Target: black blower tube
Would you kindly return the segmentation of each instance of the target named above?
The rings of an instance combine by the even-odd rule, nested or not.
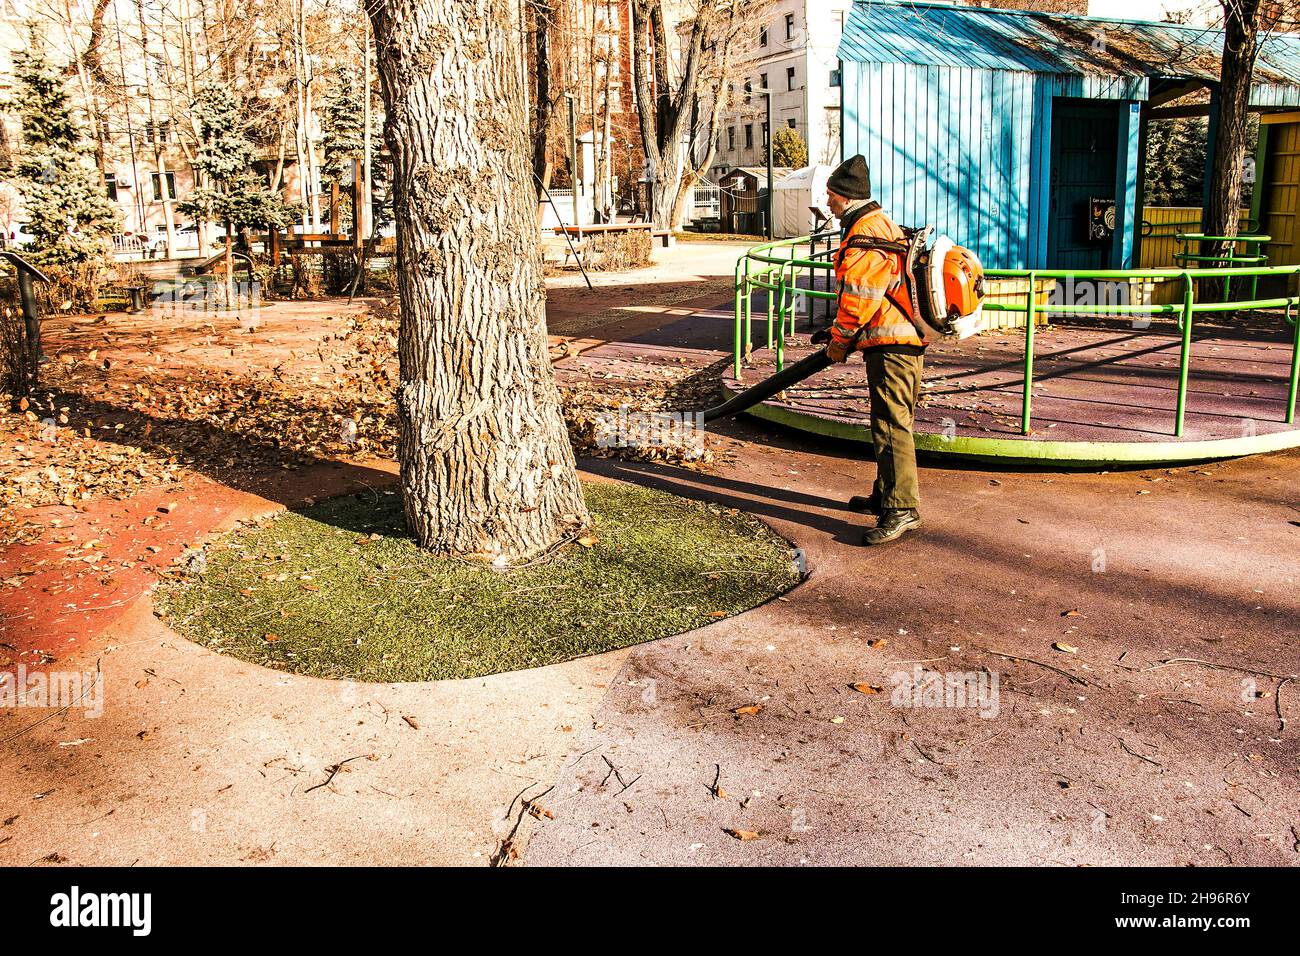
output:
[[[827,354],[826,349],[822,348],[798,362],[789,366],[720,405],[707,409],[703,413],[703,418],[706,423],[738,414],[771,397],[786,388],[832,365],[833,361]]]

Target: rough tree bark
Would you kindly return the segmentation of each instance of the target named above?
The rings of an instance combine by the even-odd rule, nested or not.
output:
[[[1225,33],[1221,65],[1218,123],[1215,131],[1212,167],[1202,231],[1207,235],[1234,236],[1238,234],[1238,221],[1242,190],[1243,160],[1246,151],[1248,108],[1251,80],[1258,49],[1261,0],[1223,0]],[[1212,249],[1202,254],[1223,255],[1230,243],[1207,244]]]
[[[546,346],[543,284],[522,83],[509,43],[510,0],[373,0],[367,6],[374,29],[381,89],[386,111],[385,139],[393,158],[400,302],[399,458],[406,518],[419,544],[435,551],[510,562],[542,553],[589,523]]]

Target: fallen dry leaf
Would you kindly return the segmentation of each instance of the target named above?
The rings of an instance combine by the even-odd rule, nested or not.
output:
[[[553,813],[540,804],[534,801],[527,802],[528,813],[536,819],[543,819],[554,820],[555,817]]]
[[[849,685],[853,690],[863,694],[872,695],[881,693],[883,687],[862,682],[857,682]]]
[[[1054,642],[1052,646],[1055,650],[1066,653],[1073,654],[1077,653],[1078,648],[1069,644],[1061,642]]]

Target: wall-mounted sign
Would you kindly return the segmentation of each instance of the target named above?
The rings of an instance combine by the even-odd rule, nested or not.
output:
[[[1089,202],[1088,235],[1089,241],[1108,241],[1114,236],[1116,217],[1116,201],[1113,199],[1093,198]]]

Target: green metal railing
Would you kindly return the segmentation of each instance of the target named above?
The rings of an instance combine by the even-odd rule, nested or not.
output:
[[[1175,262],[1185,268],[1198,263],[1209,264],[1230,269],[1238,266],[1267,266],[1269,257],[1259,251],[1261,245],[1272,241],[1272,236],[1261,234],[1249,234],[1233,236],[1214,236],[1197,233],[1177,232],[1174,238],[1180,249],[1172,255]],[[1187,244],[1203,242],[1230,243],[1226,248],[1226,253],[1218,255],[1195,254],[1187,250]],[[1231,278],[1224,278],[1223,284],[1222,302],[1231,301]],[[1250,299],[1257,295],[1258,276],[1252,276]],[[1243,248],[1240,255],[1236,249],[1239,243]],[[1255,253],[1249,253],[1253,246]]]
[[[838,232],[826,232],[754,246],[738,259],[735,272],[735,310],[734,369],[738,376],[752,337],[752,300],[754,290],[766,290],[767,333],[766,348],[776,348],[778,370],[784,367],[784,341],[787,335],[787,323],[791,321],[795,296],[802,295],[811,300],[834,301],[839,297],[833,289],[833,280],[828,280],[824,289],[797,286],[800,270],[812,277],[819,272],[833,277],[833,262],[813,257],[829,254],[833,246],[825,252],[817,252],[817,245],[838,240]],[[798,255],[801,246],[808,246],[807,256]]]
[[[985,270],[989,279],[1026,279],[1027,286],[1023,301],[985,302],[984,309],[996,312],[1020,312],[1025,314],[1025,344],[1021,434],[1031,434],[1035,324],[1039,314],[1094,316],[1173,317],[1181,333],[1180,365],[1174,428],[1175,437],[1183,437],[1195,317],[1200,314],[1251,309],[1283,308],[1284,322],[1294,328],[1285,423],[1295,424],[1300,367],[1300,266],[1252,265],[1205,268],[1128,270]],[[817,243],[836,237],[832,232],[757,245],[738,258],[735,274],[735,299],[734,372],[738,379],[752,342],[752,302],[754,290],[767,290],[767,347],[775,350],[777,371],[784,369],[784,345],[794,318],[795,296],[835,301],[832,262],[814,257]],[[1039,280],[1064,280],[1071,283],[1108,282],[1129,285],[1131,281],[1180,280],[1183,284],[1182,302],[1153,304],[1039,302]],[[1196,280],[1251,278],[1251,299],[1214,302],[1196,302]],[[1260,276],[1286,276],[1290,291],[1287,295],[1255,299]],[[814,288],[817,273],[832,275],[822,291]],[[802,272],[810,278],[808,288],[797,285]],[[807,257],[798,254],[802,245],[810,247]]]
[[[1142,220],[1139,227],[1143,238],[1175,238],[1189,228],[1199,228],[1201,224],[1201,219],[1194,219],[1154,223],[1146,219]],[[1239,230],[1244,233],[1251,233],[1258,225],[1258,221],[1244,214],[1239,219]]]

